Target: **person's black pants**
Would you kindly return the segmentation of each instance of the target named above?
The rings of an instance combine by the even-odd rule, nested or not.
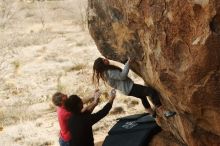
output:
[[[133,96],[141,99],[142,103],[145,108],[150,108],[150,105],[148,101],[146,96],[150,96],[154,105],[157,107],[161,106],[161,104],[158,93],[156,90],[150,87],[145,86],[137,84],[134,84],[130,93],[129,92],[129,96]]]

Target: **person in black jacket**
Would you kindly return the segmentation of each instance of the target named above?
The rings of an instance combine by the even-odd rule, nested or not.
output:
[[[92,114],[87,112],[82,112],[83,107],[83,103],[80,97],[76,95],[72,95],[66,100],[65,105],[66,109],[72,113],[72,115],[69,119],[69,127],[72,138],[71,142],[70,143],[71,146],[94,146],[94,140],[93,135],[92,126],[108,114],[108,113],[112,107],[112,105],[116,95],[116,91],[113,89],[111,92],[109,100],[107,104],[100,110],[96,113]]]

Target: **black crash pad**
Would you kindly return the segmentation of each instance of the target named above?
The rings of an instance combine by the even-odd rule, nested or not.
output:
[[[139,114],[137,115],[133,115],[125,117],[119,119],[117,123],[112,127],[108,133],[108,135],[105,139],[103,145],[104,146],[146,146],[150,141],[152,137],[156,134],[161,131],[161,129],[156,123],[153,117],[149,115],[145,114]]]

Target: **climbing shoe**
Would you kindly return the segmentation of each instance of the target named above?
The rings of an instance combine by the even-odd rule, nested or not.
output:
[[[172,117],[177,114],[175,113],[177,112],[168,111],[167,110],[164,114],[165,117],[168,118]]]

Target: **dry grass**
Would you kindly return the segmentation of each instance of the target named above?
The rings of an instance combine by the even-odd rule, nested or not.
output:
[[[80,63],[78,64],[73,65],[71,68],[70,68],[66,70],[66,72],[77,71],[81,70],[85,68],[86,68],[86,64]]]
[[[95,88],[91,81],[92,71],[92,62],[100,55],[86,29],[86,25],[85,8],[87,0],[43,1],[39,2],[34,0],[30,3],[25,0],[21,1],[15,1],[19,3],[19,12],[4,23],[4,29],[0,28],[1,33],[0,38],[0,101],[0,135],[1,139],[0,146],[9,146],[13,145],[20,146],[44,146],[49,145],[58,146],[58,139],[59,127],[56,112],[56,108],[51,102],[51,97],[55,92],[60,91],[69,95],[76,94],[83,98],[86,104],[92,101],[91,96]],[[106,133],[113,124],[115,119],[126,114],[136,113],[139,110],[133,109],[138,107],[136,102],[130,101],[130,98],[117,94],[116,100],[113,106],[112,114],[101,121],[94,127],[95,131],[95,141],[99,141],[104,138],[103,132]],[[102,83],[100,89],[103,93],[101,97],[99,106],[95,110],[102,108],[108,99],[108,90]],[[127,104],[132,104],[132,110],[127,109]],[[2,9],[0,9],[1,17]]]
[[[125,111],[123,107],[116,107],[109,113],[113,115],[121,114],[125,113]]]
[[[130,104],[134,106],[139,104],[140,103],[136,100],[131,100],[129,104]]]
[[[16,74],[19,68],[20,68],[21,64],[19,60],[17,60],[13,62],[12,63],[15,69]]]
[[[11,23],[12,19],[16,19],[14,18],[18,17],[18,13],[20,13],[24,8],[18,1],[8,0],[1,0],[0,3],[0,29],[5,29],[5,27],[6,27]]]
[[[65,93],[66,87],[64,84],[63,85],[61,81],[62,75],[63,74],[60,74],[57,79],[57,90],[58,92],[62,92]]]

